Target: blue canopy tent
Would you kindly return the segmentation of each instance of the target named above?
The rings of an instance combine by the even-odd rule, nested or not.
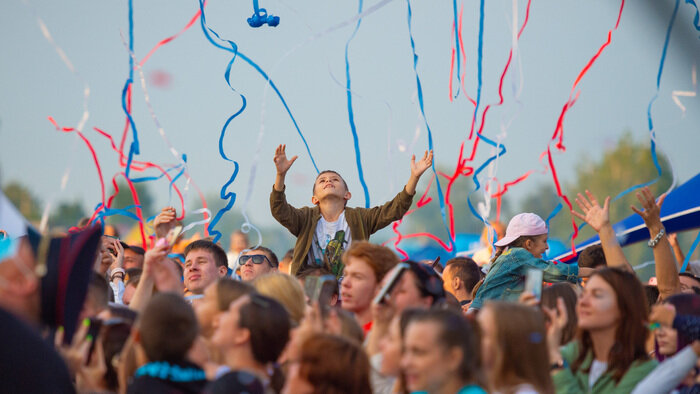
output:
[[[700,173],[694,177],[668,194],[661,209],[661,218],[668,234],[700,228]],[[627,245],[649,239],[649,233],[641,217],[637,214],[633,214],[613,226],[622,247]],[[587,240],[582,242],[575,247],[578,253],[589,246],[600,244],[600,240],[597,235]],[[564,262],[574,262],[578,260],[570,250],[554,258]]]

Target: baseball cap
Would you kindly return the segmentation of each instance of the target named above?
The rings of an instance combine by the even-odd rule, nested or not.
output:
[[[548,229],[546,224],[542,218],[533,213],[522,213],[513,217],[508,224],[505,237],[495,243],[495,246],[501,247],[509,245],[518,238],[522,236],[534,236],[548,233]]]

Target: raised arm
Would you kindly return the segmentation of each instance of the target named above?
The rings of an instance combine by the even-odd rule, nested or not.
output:
[[[675,258],[680,270],[680,268],[685,260],[685,255],[680,246],[677,237],[677,233],[673,233],[671,234],[667,234],[667,237],[674,253]]]
[[[672,295],[680,292],[680,281],[678,275],[678,268],[668,239],[665,235],[665,230],[660,217],[660,210],[665,198],[665,194],[660,196],[657,203],[648,187],[644,187],[640,192],[635,193],[642,206],[642,210],[631,205],[631,209],[636,213],[641,216],[650,234],[650,241],[649,246],[652,248],[655,262],[655,272],[657,279],[657,286],[662,300]]]
[[[428,151],[425,151],[423,158],[416,163],[415,155],[412,156],[411,161],[411,174],[405,188],[407,193],[410,195],[414,195],[416,191],[416,187],[419,180],[422,175],[426,170],[432,166],[433,158],[433,154],[432,150]]]
[[[602,208],[594,195],[590,191],[586,190],[587,198],[579,193],[576,199],[577,204],[583,213],[580,213],[572,210],[573,215],[583,220],[593,228],[598,233],[608,266],[619,268],[634,272],[633,268],[627,260],[617,239],[609,219],[609,208],[610,196],[606,197]]]
[[[276,168],[276,177],[274,186],[275,190],[280,192],[284,191],[285,185],[285,180],[286,174],[291,166],[296,160],[299,156],[294,155],[291,159],[287,159],[286,152],[286,145],[279,145],[276,149],[274,157],[274,161]]]

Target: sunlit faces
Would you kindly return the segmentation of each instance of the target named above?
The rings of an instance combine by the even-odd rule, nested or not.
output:
[[[406,329],[401,360],[401,367],[404,373],[407,387],[409,392],[422,391],[431,392],[442,392],[441,387],[450,381],[456,378],[459,365],[462,357],[461,352],[458,348],[448,349],[438,341],[438,334],[441,326],[437,323],[428,321],[423,322],[419,321],[410,323]]]
[[[241,256],[251,255],[249,256],[258,255],[262,255],[267,258],[260,264],[255,264],[252,258],[247,260],[245,264],[240,267],[240,276],[243,281],[251,281],[259,276],[278,270],[271,265],[271,256],[262,250],[250,250],[242,253]]]
[[[312,201],[313,204],[318,204],[322,199],[330,196],[349,200],[351,195],[347,188],[345,183],[338,174],[331,172],[320,173],[315,182],[314,187]]]
[[[380,351],[382,355],[382,361],[379,373],[385,376],[398,376],[400,368],[401,352],[400,316],[398,313],[391,321],[387,335],[381,338],[379,345]]]
[[[588,330],[594,330],[607,329],[616,326],[620,319],[620,313],[617,301],[616,293],[612,286],[599,276],[596,275],[590,278],[577,304],[578,325],[581,329]]]
[[[250,337],[249,329],[240,327],[240,311],[243,306],[250,302],[250,297],[245,295],[232,302],[227,310],[222,312],[215,317],[213,321],[213,326],[214,332],[212,338],[212,343],[223,348],[228,348],[239,345],[248,341]]]
[[[187,253],[184,270],[184,283],[188,290],[196,294],[203,294],[206,287],[215,282],[222,274],[222,268],[225,274],[225,267],[217,267],[215,261],[213,253],[205,249],[194,249]]]
[[[341,292],[342,308],[352,312],[357,313],[368,309],[377,290],[378,284],[375,274],[371,267],[364,260],[350,256],[344,269],[344,277],[341,283]]]
[[[217,282],[214,282],[205,289],[203,298],[193,305],[202,335],[207,338],[211,337],[213,333],[213,322],[218,313],[217,296]]]
[[[496,324],[492,310],[486,305],[477,315],[477,320],[479,324],[482,337],[481,338],[481,348],[482,360],[485,370],[491,370],[495,362],[497,347],[497,339]]]
[[[390,294],[390,302],[394,308],[396,313],[399,314],[404,310],[411,307],[422,308],[429,308],[432,302],[432,297],[423,297],[420,290],[417,285],[417,278],[415,274],[409,270],[403,273],[399,281]]]
[[[541,258],[548,249],[547,241],[548,241],[548,234],[543,234],[535,237],[534,236],[534,240],[530,240],[526,241],[525,245],[525,249],[527,249],[533,256],[537,258]]]

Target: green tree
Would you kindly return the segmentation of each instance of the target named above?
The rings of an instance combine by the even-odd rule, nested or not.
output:
[[[51,227],[58,226],[68,228],[66,227],[76,226],[78,221],[86,215],[82,205],[78,200],[73,202],[62,202],[59,204],[51,215],[49,221]]]
[[[28,188],[17,181],[11,181],[2,188],[4,193],[26,219],[32,222],[36,222],[40,220],[42,215],[42,212],[38,198],[34,196]]]

